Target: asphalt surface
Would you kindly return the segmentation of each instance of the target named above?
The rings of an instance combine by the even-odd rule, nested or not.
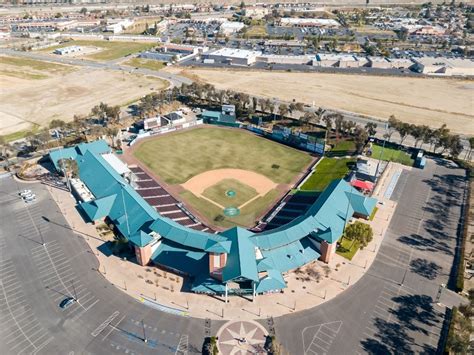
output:
[[[453,271],[452,267],[458,240],[457,236],[466,183],[463,170],[452,167],[446,161],[429,159],[425,170],[415,169],[400,176],[391,198],[399,202],[376,259],[361,280],[334,299],[316,308],[303,312],[275,319],[275,327],[278,340],[293,354],[352,354],[356,353],[387,354],[436,353],[447,306],[459,304],[461,297],[440,285],[448,283],[449,276]],[[341,287],[348,287],[344,284],[351,280],[342,280]]]
[[[84,240],[87,236],[78,235],[71,230],[43,184],[20,184],[8,177],[0,179],[0,292],[0,354],[34,353],[49,354],[76,354],[80,353],[103,354],[187,354],[200,353],[206,329],[204,320],[194,319],[163,312],[146,305],[127,295],[115,286],[110,284],[97,270],[97,259]],[[37,202],[28,205],[19,198],[18,191],[26,188],[30,189],[37,195]],[[67,297],[74,297],[79,301],[63,311],[57,305]],[[216,333],[220,324],[214,321],[210,324],[211,332]]]

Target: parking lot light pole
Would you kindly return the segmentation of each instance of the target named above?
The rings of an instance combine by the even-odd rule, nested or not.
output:
[[[148,341],[148,340],[146,336],[146,333],[144,321],[142,318],[143,335],[144,337],[143,336],[143,340],[146,344]]]

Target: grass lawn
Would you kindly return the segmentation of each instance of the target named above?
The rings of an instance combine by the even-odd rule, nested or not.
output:
[[[332,147],[331,152],[338,153],[338,155],[352,154],[355,150],[355,145],[354,141],[350,140],[340,140],[339,142],[335,143],[334,149]]]
[[[7,142],[11,142],[15,141],[19,139],[25,138],[28,133],[31,132],[35,133],[38,131],[39,127],[39,125],[33,125],[31,129],[27,130],[22,130],[8,134],[7,134],[3,136],[4,138]]]
[[[134,67],[143,68],[153,70],[159,70],[165,67],[166,66],[164,62],[159,61],[151,59],[137,58],[132,58],[122,63],[122,64]]]
[[[323,191],[329,184],[332,180],[337,179],[343,178],[350,170],[347,164],[355,162],[355,159],[343,158],[329,158],[325,157],[318,165],[313,173],[307,181],[303,185],[300,190],[315,191]]]
[[[211,170],[225,168],[245,169],[259,173],[269,178],[276,183],[289,183],[312,161],[309,154],[302,152],[238,129],[226,129],[214,127],[202,127],[194,129],[166,135],[142,143],[134,152],[134,156],[169,184],[180,184],[201,173]]]
[[[250,227],[254,225],[268,207],[275,203],[279,196],[279,193],[275,190],[268,192],[265,196],[256,199],[240,210],[240,215],[232,217],[228,217],[224,215],[222,209],[210,202],[197,197],[189,191],[185,191],[180,194],[184,202],[197,210],[207,219],[209,224],[219,227],[228,228],[235,226]]]
[[[50,62],[31,59],[27,58],[17,57],[0,56],[0,65],[7,65],[17,67],[22,71],[18,74],[24,74],[27,78],[38,79],[43,78],[38,76],[42,76],[47,77],[46,75],[39,73],[29,73],[24,70],[33,69],[31,70],[45,71],[51,73],[66,73],[74,70],[74,67]]]
[[[258,194],[256,190],[251,187],[236,180],[232,179],[225,179],[220,182],[204,190],[203,195],[211,200],[216,202],[221,205],[225,207],[237,207],[245,203]],[[226,194],[230,191],[235,191],[235,196],[230,196]]]
[[[255,26],[250,26],[245,33],[245,36],[248,37],[254,38],[259,37],[264,37],[268,35],[266,28],[264,25],[253,25]]]
[[[394,149],[385,147],[384,149],[381,145],[372,144],[372,158],[376,159],[380,158],[385,161],[391,161],[403,164],[409,166],[413,166],[414,161],[411,157],[411,155],[401,150]],[[381,155],[383,148],[383,153],[381,157]]]
[[[340,246],[337,248],[336,253],[349,260],[351,260],[359,249],[360,244],[356,241],[354,242],[345,238],[341,238],[340,241]]]
[[[51,52],[56,49],[73,45],[86,46],[99,47],[103,49],[102,51],[85,56],[85,58],[100,60],[111,60],[120,58],[130,54],[136,53],[156,47],[156,44],[152,43],[136,42],[110,41],[92,40],[75,40],[40,50],[44,52]]]

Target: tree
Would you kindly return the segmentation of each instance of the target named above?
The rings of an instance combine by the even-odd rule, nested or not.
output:
[[[366,123],[365,128],[369,136],[375,136],[376,133],[377,123],[373,122],[367,122],[367,125]]]
[[[355,221],[355,222],[346,226],[344,233],[344,237],[350,240],[359,242],[362,248],[367,246],[369,242],[373,239],[373,231],[370,225],[359,221]]]
[[[280,118],[281,119],[282,119],[288,114],[289,110],[287,105],[283,103],[282,102],[279,106],[278,111]]]
[[[397,131],[398,128],[401,122],[393,115],[391,115],[388,120],[388,133],[387,131],[384,135],[384,139],[385,138],[390,142],[391,137],[395,131]]]
[[[50,122],[49,127],[51,129],[55,129],[57,128],[62,129],[66,126],[66,122],[62,120],[58,119],[54,119]]]
[[[354,140],[356,151],[356,152],[360,153],[365,145],[369,137],[369,135],[367,131],[362,127],[358,125],[355,129],[354,136]]]
[[[403,143],[406,138],[410,132],[411,125],[407,123],[403,122],[400,122],[397,130],[400,136],[401,142],[400,140],[400,145],[403,145]]]
[[[342,114],[338,113],[337,113],[333,115],[334,124],[335,128],[336,140],[339,140],[339,135],[342,129],[343,124],[344,122],[344,118]]]
[[[86,14],[88,10],[86,9],[88,8],[85,7],[81,8],[80,13],[84,15]]]

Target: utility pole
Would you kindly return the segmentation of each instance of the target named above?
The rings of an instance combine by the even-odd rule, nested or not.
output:
[[[148,341],[148,340],[146,336],[146,333],[144,321],[142,318],[143,335],[144,337],[143,336],[143,340],[146,344]]]

